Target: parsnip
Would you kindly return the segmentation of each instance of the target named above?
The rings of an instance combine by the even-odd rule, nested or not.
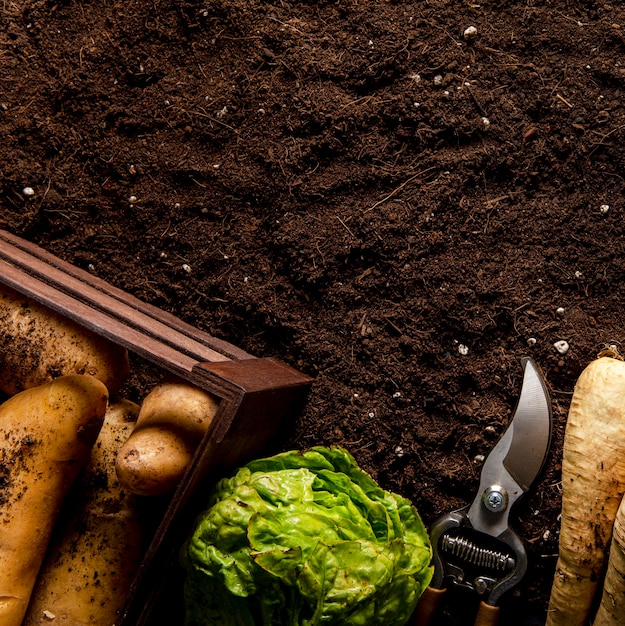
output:
[[[548,610],[546,626],[582,626],[587,623],[595,595],[605,563],[617,510],[625,491],[625,362],[604,355],[588,365],[577,381],[571,402],[565,434],[562,464],[562,515],[558,557]]]
[[[625,624],[625,499],[623,499],[618,509],[614,525],[607,570],[605,575],[601,602],[592,626],[612,626]]]
[[[94,376],[104,383],[111,394],[116,393],[128,375],[129,369],[128,355],[126,350],[35,302],[29,300],[8,287],[0,285],[0,344],[3,348],[0,352],[0,389],[11,396],[22,390],[43,384],[62,375],[85,374]]]
[[[108,400],[108,392],[103,383],[91,376],[67,376],[17,394],[0,406],[0,483],[2,487],[0,498],[0,625],[5,626],[20,626],[62,502],[80,470],[87,460],[102,425]]]
[[[56,526],[52,544],[38,578],[23,626],[33,626],[53,623],[65,626],[113,626],[124,603],[143,556],[144,533],[134,496],[121,489],[114,468],[116,454],[131,433],[139,411],[138,405],[125,400],[109,406],[102,429],[93,449],[88,466],[70,495]]]
[[[136,428],[117,456],[116,463],[117,474],[123,487],[136,494],[148,496],[163,495],[172,491],[182,478],[202,437],[210,426],[219,406],[217,398],[183,380],[168,379],[155,387],[142,402]]]

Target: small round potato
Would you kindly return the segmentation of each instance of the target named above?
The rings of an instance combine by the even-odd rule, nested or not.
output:
[[[192,458],[195,449],[186,443],[184,438],[171,431],[156,427],[147,427],[137,431],[121,449],[117,459],[116,469],[120,483],[128,490],[138,495],[149,496],[166,494],[174,489],[182,477]]]
[[[130,491],[139,495],[163,495],[173,491],[182,478],[192,459],[198,445],[216,415],[219,403],[214,396],[185,381],[177,379],[168,379],[155,387],[143,401],[135,429],[118,454],[116,461],[116,470],[121,484]]]

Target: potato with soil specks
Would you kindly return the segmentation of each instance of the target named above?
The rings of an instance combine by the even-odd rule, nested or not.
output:
[[[142,404],[136,428],[117,456],[116,471],[122,486],[134,493],[147,496],[164,495],[175,489],[191,461],[196,448],[212,422],[219,406],[217,398],[185,381],[170,379],[159,384],[147,395]]]
[[[5,286],[0,285],[0,380],[0,389],[9,395],[46,383],[60,376],[78,374],[91,375],[101,380],[112,395],[120,388],[129,372],[129,362],[126,350]]]
[[[0,622],[3,626],[20,626],[24,617],[37,575],[43,561],[55,521],[63,501],[77,475],[88,459],[103,423],[108,401],[108,392],[103,383],[91,376],[67,376],[17,394],[0,406],[0,482],[3,486],[0,502]]]
[[[111,626],[118,618],[144,553],[144,529],[138,512],[136,498],[122,489],[116,477],[114,466],[116,454],[131,433],[138,415],[139,406],[127,400],[109,405],[102,429],[93,449],[85,472],[70,495],[57,523],[50,549],[39,575],[23,626],[34,626],[53,622],[67,626]]]

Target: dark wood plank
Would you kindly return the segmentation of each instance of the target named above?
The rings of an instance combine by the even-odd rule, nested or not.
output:
[[[216,338],[206,332],[202,331],[171,314],[138,299],[122,290],[111,285],[102,279],[58,258],[37,245],[16,236],[6,231],[0,230],[0,256],[9,255],[12,250],[24,250],[29,256],[29,266],[35,258],[41,260],[51,267],[59,270],[62,274],[78,278],[83,286],[91,287],[133,308],[140,309],[144,314],[162,322],[180,332],[199,341],[234,359],[241,358],[248,358],[252,356],[239,348],[225,341]],[[16,260],[7,257],[7,260]]]
[[[97,324],[89,318],[96,315],[84,317],[84,310],[79,316],[66,308],[61,312],[57,293],[64,293],[96,312],[102,313],[124,325],[134,328],[193,357],[197,362],[252,358],[249,354],[230,344],[198,330],[175,317],[145,303],[111,286],[94,276],[60,260],[40,248],[0,230],[0,266],[0,277],[14,275],[6,266],[10,265],[24,272],[21,279],[12,279],[12,285],[16,290],[85,325]],[[56,290],[53,295],[37,286],[36,281],[52,286]],[[113,331],[107,326],[107,333]]]

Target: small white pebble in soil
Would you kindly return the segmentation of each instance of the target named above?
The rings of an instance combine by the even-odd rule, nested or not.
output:
[[[579,271],[575,271],[575,277],[579,279],[583,278],[583,274],[582,272],[578,270]]]
[[[368,417],[370,418],[374,418],[375,416],[375,412],[371,411],[368,413]]]
[[[536,338],[532,337],[531,337],[527,339],[527,345],[530,347],[535,346],[537,342]]]
[[[545,541],[549,540],[551,536],[551,532],[547,529],[543,534],[542,538]]]
[[[191,273],[192,269],[190,265],[186,264],[183,264],[182,267],[183,271],[184,271],[187,273]]]
[[[485,459],[485,456],[481,454],[477,454],[473,459],[475,463],[483,463]]]
[[[355,398],[359,398],[359,394],[358,393],[354,393],[353,396]]]
[[[558,307],[556,310],[556,314],[560,315],[560,316],[564,314],[565,310],[563,307]]]
[[[91,263],[89,263],[87,267],[87,268],[90,272],[94,272],[95,270],[95,265]]]
[[[565,340],[562,340],[558,341],[553,344],[555,348],[559,353],[565,355],[568,351],[570,346],[569,345]]]
[[[490,126],[490,120],[486,117],[481,117],[484,129],[488,129]]]
[[[606,213],[610,210],[610,206],[607,204],[602,204],[600,207],[600,212],[605,214]]]
[[[243,282],[247,284],[249,282],[249,278],[247,275],[245,278],[244,276]]]
[[[494,426],[490,425],[485,428],[485,432],[491,434],[497,433],[496,432],[496,430]]]
[[[402,457],[404,454],[404,448],[403,450],[402,446],[396,446],[394,452],[395,450],[395,454],[399,457]]]
[[[466,41],[470,41],[474,40],[477,36],[478,35],[478,31],[476,27],[474,26],[469,26],[464,30],[463,35],[463,36]]]
[[[176,210],[181,208],[181,204],[177,202],[174,205],[174,209],[176,209]]]
[[[22,192],[24,196],[30,197],[34,196],[35,192],[33,188],[29,186],[27,186],[23,188]]]
[[[137,201],[137,197],[133,195],[131,195],[128,199],[129,203],[135,203]]]
[[[435,75],[433,80],[434,84],[434,85],[438,86],[442,85],[443,80],[443,76],[439,74],[437,75]]]
[[[167,259],[168,257],[167,253],[163,251],[159,253],[159,258],[163,259]]]
[[[42,612],[44,619],[51,621],[55,620],[56,619],[56,615],[50,611],[49,610],[45,610]]]
[[[400,391],[396,391],[396,392],[392,394],[394,395],[391,397],[395,398],[399,398],[401,397],[401,393]]]
[[[458,350],[459,354],[465,356],[469,353],[469,349],[466,345],[462,344],[459,344],[458,346]]]

